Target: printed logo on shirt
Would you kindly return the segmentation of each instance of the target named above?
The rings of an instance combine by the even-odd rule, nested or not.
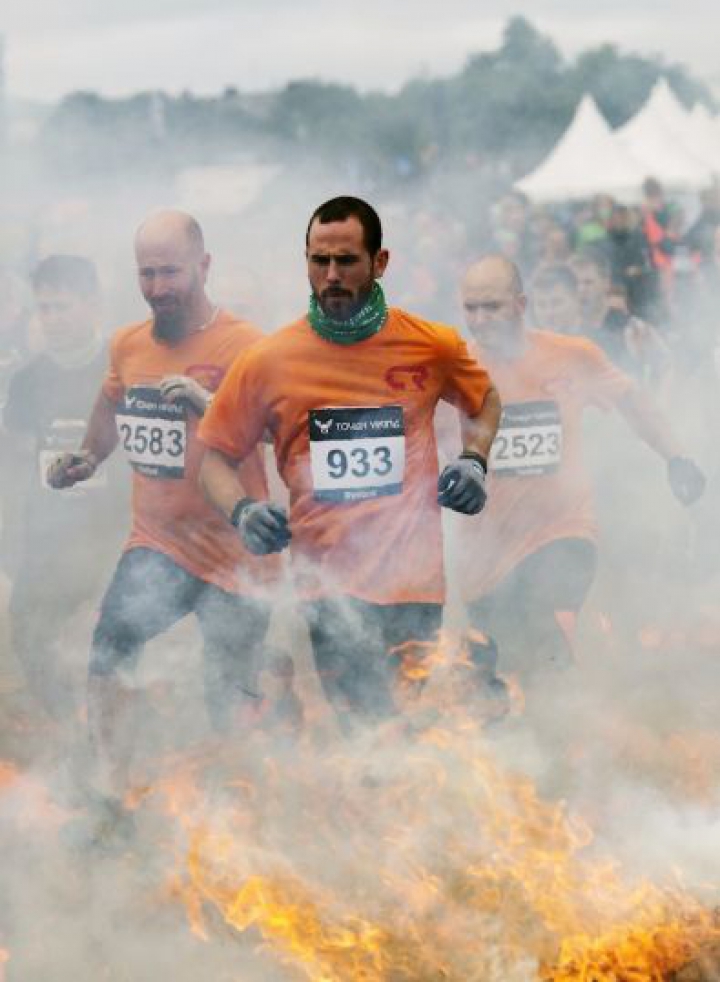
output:
[[[425,384],[429,378],[429,372],[427,367],[423,365],[417,365],[415,366],[399,366],[391,367],[385,374],[385,379],[389,387],[396,391],[425,391]]]

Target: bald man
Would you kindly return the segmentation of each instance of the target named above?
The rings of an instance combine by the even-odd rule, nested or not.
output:
[[[495,381],[503,406],[501,424],[490,455],[488,504],[481,517],[463,525],[460,580],[472,623],[498,641],[502,664],[532,674],[539,669],[570,662],[572,627],[595,575],[597,532],[590,485],[581,459],[582,415],[588,407],[619,410],[636,433],[667,462],[670,485],[678,500],[689,505],[703,492],[704,478],[694,463],[684,456],[668,422],[633,381],[613,365],[599,347],[587,339],[525,328],[524,316],[527,303],[518,269],[504,257],[490,256],[470,267],[462,282],[462,299],[467,323],[480,357]]]
[[[120,443],[133,472],[132,526],[125,549],[104,598],[93,640],[89,671],[88,710],[100,786],[109,819],[121,814],[119,801],[125,789],[133,724],[127,708],[133,704],[122,674],[133,665],[144,644],[192,611],[197,617],[204,640],[206,701],[212,722],[220,729],[228,725],[239,705],[244,711],[256,701],[257,653],[267,629],[268,605],[261,597],[263,584],[273,573],[273,559],[251,556],[236,537],[228,536],[225,521],[206,501],[196,481],[202,452],[196,436],[198,424],[231,362],[262,335],[259,330],[210,302],[205,287],[210,260],[198,222],[182,212],[168,211],[152,215],[138,230],[135,242],[139,287],[152,312],[150,319],[119,330],[112,338],[109,367],[94,406],[81,448],[58,458],[49,468],[48,483],[63,492],[90,477]],[[260,454],[255,452],[238,469],[238,479],[249,495],[268,496]]]

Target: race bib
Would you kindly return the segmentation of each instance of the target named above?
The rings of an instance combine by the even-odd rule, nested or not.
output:
[[[163,402],[158,389],[147,387],[133,387],[126,392],[123,402],[116,414],[116,422],[121,443],[133,468],[142,475],[158,478],[180,479],[184,477],[187,439],[187,412],[184,405]]]
[[[562,453],[562,423],[557,403],[553,401],[537,401],[524,403],[511,404],[504,406],[499,430],[492,447],[489,464],[491,470],[499,476],[538,476],[556,471],[561,461]]]
[[[387,495],[399,494],[402,490],[405,466],[405,433],[402,407],[397,406],[354,408],[345,407],[312,410],[309,414],[310,449],[314,496],[317,500],[341,502],[362,500]]]
[[[86,422],[82,420],[73,420],[59,419],[53,421],[44,434],[42,444],[38,451],[38,469],[41,486],[52,491],[47,481],[47,471],[62,453],[75,453],[81,445],[86,429]],[[107,487],[107,475],[104,469],[100,468],[89,479],[63,491],[63,497],[79,496],[85,492]]]

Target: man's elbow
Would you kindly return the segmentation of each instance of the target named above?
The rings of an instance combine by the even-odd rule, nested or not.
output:
[[[481,415],[496,428],[499,424],[502,407],[499,392],[492,384],[487,391],[485,397],[481,411]]]

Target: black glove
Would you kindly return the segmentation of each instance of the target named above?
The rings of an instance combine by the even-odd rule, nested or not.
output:
[[[445,467],[438,480],[438,501],[441,506],[446,507],[463,514],[477,514],[483,509],[486,500],[485,481],[487,467],[480,455],[468,452],[461,455],[455,463]]]
[[[237,503],[230,518],[231,522],[238,530],[246,548],[255,555],[263,555],[280,552],[288,546],[291,538],[287,515],[284,508],[269,502],[260,502],[250,498],[244,498]]]
[[[691,505],[701,497],[705,489],[706,479],[703,473],[692,459],[677,456],[672,458],[668,462],[668,480],[674,495],[683,505]]]

